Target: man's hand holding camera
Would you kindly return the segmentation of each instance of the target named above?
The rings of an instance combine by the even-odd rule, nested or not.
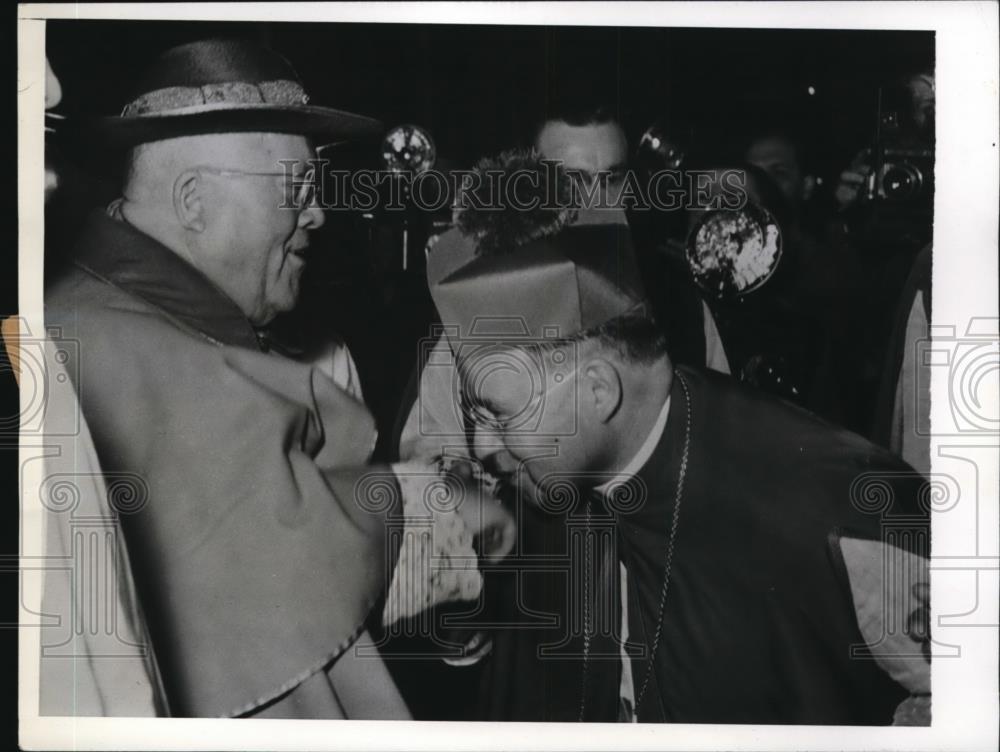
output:
[[[873,169],[870,163],[870,152],[867,148],[858,153],[849,166],[840,174],[837,186],[834,193],[834,197],[839,210],[843,211],[855,204],[864,193],[864,189],[870,179]]]

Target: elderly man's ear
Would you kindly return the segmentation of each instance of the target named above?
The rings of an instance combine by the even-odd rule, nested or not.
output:
[[[203,232],[205,228],[205,214],[202,193],[201,176],[197,170],[185,170],[175,181],[173,187],[173,204],[176,217],[184,228],[193,232]]]
[[[580,386],[581,390],[581,403],[587,405],[598,420],[603,423],[610,421],[618,411],[621,405],[623,394],[623,387],[620,374],[611,362],[602,358],[597,358],[588,363],[583,370],[584,378]]]

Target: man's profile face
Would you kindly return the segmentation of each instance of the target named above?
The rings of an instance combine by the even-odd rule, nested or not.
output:
[[[310,231],[323,225],[323,214],[315,203],[295,207],[296,185],[310,167],[308,161],[315,155],[304,137],[284,134],[260,133],[256,134],[234,134],[226,136],[207,167],[243,173],[275,173],[271,175],[230,174],[221,175],[211,170],[199,171],[199,178],[205,201],[206,230],[197,241],[200,245],[199,265],[241,308],[254,325],[265,325],[279,313],[292,309],[298,299]],[[286,160],[294,163],[291,180],[284,175]]]
[[[459,368],[465,411],[475,424],[474,451],[489,471],[520,492],[524,498],[540,504],[554,484],[573,482],[574,477],[590,469],[592,429],[590,417],[578,398],[581,380],[575,352],[563,351],[528,352],[519,348],[490,348],[488,352],[464,360]]]
[[[579,171],[589,188],[600,172],[609,172],[607,194],[597,194],[599,205],[614,205],[620,196],[627,166],[627,143],[623,129],[616,122],[608,122],[577,126],[556,120],[545,124],[537,136],[535,146],[538,152],[545,158],[559,161],[566,170]]]
[[[795,146],[784,138],[773,136],[759,139],[750,145],[745,155],[746,161],[758,167],[771,176],[791,206],[798,206],[808,199],[811,187],[801,167]]]

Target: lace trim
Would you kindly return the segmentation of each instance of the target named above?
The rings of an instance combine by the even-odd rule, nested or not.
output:
[[[301,85],[291,79],[255,82],[225,82],[193,87],[168,87],[145,93],[124,107],[120,116],[127,117],[147,115],[189,107],[220,104],[235,105],[305,105],[310,100]]]
[[[473,535],[462,518],[453,508],[454,492],[434,469],[418,463],[404,463],[393,466],[403,497],[403,525],[399,555],[383,611],[383,623],[388,625],[442,603],[457,600],[476,600],[482,588],[482,577],[477,565],[477,556],[473,546]]]

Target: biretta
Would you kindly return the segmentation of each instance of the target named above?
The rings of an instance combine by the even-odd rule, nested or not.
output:
[[[488,234],[464,232],[462,228],[476,223],[458,220],[457,226],[441,236],[429,254],[427,270],[430,290],[453,352],[468,340],[491,339],[551,340],[571,337],[629,313],[642,311],[646,304],[627,221],[622,210],[606,208],[534,211],[537,232],[524,232],[525,215],[514,207],[502,206],[489,209],[462,210],[500,212],[489,217],[488,226],[508,240],[499,247]],[[517,233],[503,233],[504,217],[519,228]]]

